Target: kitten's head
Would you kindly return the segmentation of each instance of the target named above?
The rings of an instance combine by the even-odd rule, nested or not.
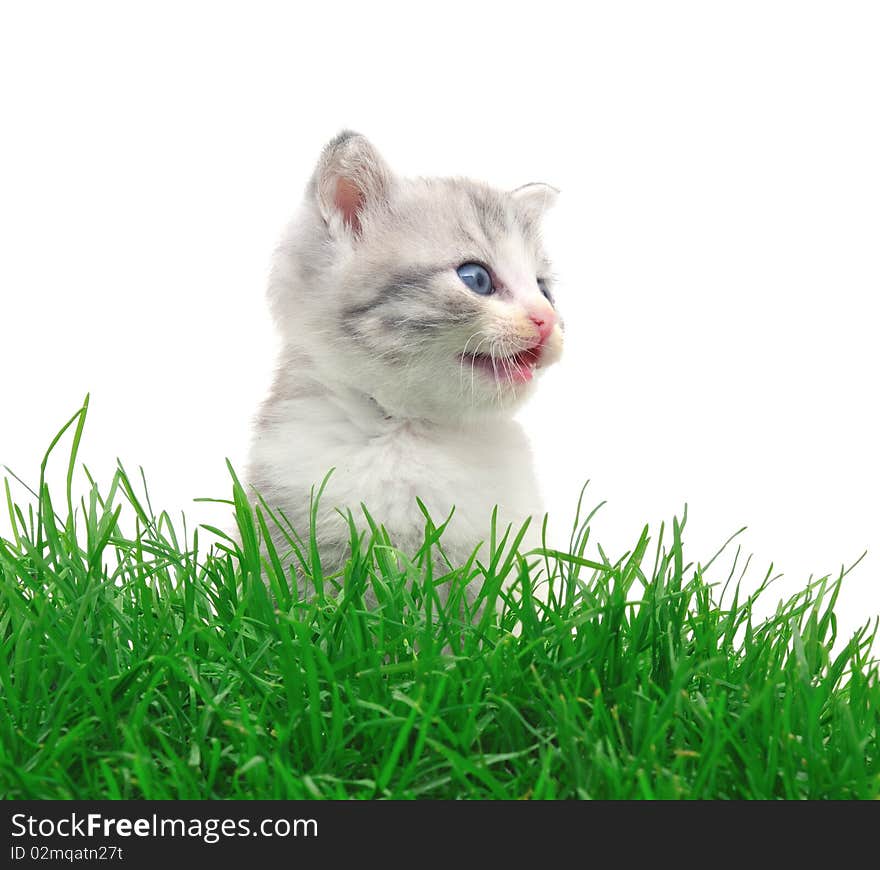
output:
[[[563,327],[554,306],[550,266],[539,241],[543,211],[555,200],[556,190],[544,184],[530,184],[508,193],[469,180],[445,178],[409,179],[394,175],[372,145],[359,134],[344,132],[326,146],[307,190],[305,202],[278,251],[269,295],[285,341],[288,359],[306,358],[320,380],[363,391],[394,416],[454,419],[465,413],[512,408],[531,391],[535,373],[560,358]]]

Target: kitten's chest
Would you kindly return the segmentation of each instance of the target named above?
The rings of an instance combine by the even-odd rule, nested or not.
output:
[[[387,490],[396,501],[403,491],[413,497],[437,502],[439,494],[472,491],[476,485],[494,480],[498,485],[506,468],[512,462],[511,451],[498,444],[493,450],[476,430],[444,430],[413,423],[389,423],[376,432],[368,435],[353,430],[349,443],[339,451],[339,475],[350,480],[351,485],[365,484],[377,500],[387,500],[379,494]]]
[[[525,515],[536,509],[537,498],[527,442],[518,426],[510,420],[501,425],[482,424],[471,427],[448,427],[408,422],[382,421],[366,426],[336,419],[333,425],[311,428],[298,458],[309,468],[301,468],[297,476],[319,482],[330,468],[335,469],[324,495],[334,507],[349,507],[356,511],[361,502],[390,526],[402,526],[412,517],[420,517],[415,499],[420,499],[439,523],[454,506],[459,526],[471,517],[486,520],[495,504],[511,515]]]
[[[361,518],[361,503],[405,546],[417,548],[424,531],[424,519],[415,500],[420,499],[438,525],[454,510],[454,519],[444,535],[444,547],[453,546],[465,558],[477,541],[486,539],[493,507],[499,506],[501,523],[519,522],[541,510],[528,444],[520,427],[513,420],[489,420],[468,426],[426,424],[388,420],[368,407],[347,408],[324,400],[305,401],[259,431],[252,450],[252,468],[258,485],[283,507],[297,528],[308,522],[309,493],[333,469],[321,500],[323,535],[332,535],[331,528],[347,539],[347,529],[336,510],[349,510]]]

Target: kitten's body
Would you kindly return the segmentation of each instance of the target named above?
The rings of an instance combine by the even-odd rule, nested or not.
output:
[[[349,530],[336,509],[351,509],[357,519],[363,502],[403,552],[414,553],[422,543],[424,522],[415,500],[421,499],[438,525],[456,508],[442,545],[452,564],[463,562],[488,534],[492,508],[497,505],[501,524],[540,516],[541,506],[526,437],[510,415],[529,387],[534,366],[553,362],[561,350],[561,328],[535,277],[548,270],[538,237],[538,221],[552,189],[537,184],[512,195],[459,179],[402,179],[394,177],[364,138],[345,133],[326,148],[299,215],[291,224],[275,258],[269,296],[282,339],[281,359],[273,386],[257,417],[247,479],[273,507],[279,507],[301,535],[308,529],[309,493],[334,468],[321,502],[317,531],[324,563],[338,569],[348,552]],[[487,264],[498,286],[489,297],[471,291],[456,274],[456,265],[473,261]]]
[[[509,419],[441,423],[388,416],[373,400],[349,391],[330,388],[320,395],[289,395],[280,376],[259,420],[252,455],[251,481],[270,504],[280,505],[296,530],[308,529],[309,487],[320,482],[330,468],[335,468],[322,498],[319,531],[323,556],[330,565],[339,565],[348,551],[347,527],[331,507],[350,507],[358,517],[362,501],[404,552],[414,553],[422,543],[425,522],[415,500],[420,498],[438,525],[455,506],[455,516],[443,538],[443,549],[454,564],[463,562],[479,542],[486,539],[493,506],[500,505],[500,522],[520,521],[541,510],[527,441],[520,425]],[[302,357],[296,365],[309,367]]]

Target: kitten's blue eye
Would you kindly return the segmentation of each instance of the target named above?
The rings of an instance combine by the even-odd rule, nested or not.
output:
[[[466,263],[457,268],[457,273],[464,284],[475,293],[482,295],[489,295],[494,292],[491,277],[486,269],[482,266],[476,263]]]

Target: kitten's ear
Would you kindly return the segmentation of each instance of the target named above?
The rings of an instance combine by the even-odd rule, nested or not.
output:
[[[312,180],[312,187],[321,215],[331,231],[343,229],[358,237],[361,233],[363,217],[367,211],[387,201],[393,177],[389,168],[372,144],[363,135],[346,130],[333,139],[324,149]]]
[[[540,220],[544,214],[556,201],[560,191],[553,186],[543,183],[529,183],[513,190],[511,194],[521,210],[527,214],[530,219],[536,222]]]

